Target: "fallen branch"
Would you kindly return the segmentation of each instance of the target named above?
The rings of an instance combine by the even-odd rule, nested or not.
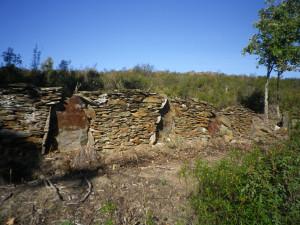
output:
[[[88,186],[88,191],[80,201],[81,202],[83,202],[88,198],[92,191],[92,185],[90,181],[89,183],[89,181],[85,176],[85,181],[87,182]]]
[[[60,194],[59,189],[60,188],[58,188],[48,179],[46,179],[47,185],[53,189],[57,195],[60,200],[63,201],[64,201],[63,196]]]
[[[84,178],[86,182],[88,185],[87,193],[82,197],[82,199],[76,202],[70,202],[66,204],[69,205],[79,204],[85,201],[86,201],[86,200],[90,195],[92,191],[93,186],[92,185],[90,181],[85,177],[86,178]]]
[[[3,198],[0,203],[2,203],[0,205],[2,205],[2,204],[13,196],[13,193],[11,192]]]

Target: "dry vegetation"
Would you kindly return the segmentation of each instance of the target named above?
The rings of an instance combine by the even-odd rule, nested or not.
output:
[[[144,66],[138,66],[130,70],[98,72],[92,69],[65,71],[59,70],[39,71],[23,70],[13,67],[4,67],[0,68],[0,81],[1,85],[18,82],[28,82],[40,86],[63,86],[65,95],[70,96],[73,92],[77,84],[79,84],[79,90],[102,90],[104,91],[118,89],[138,89],[156,92],[168,95],[170,97],[188,97],[206,101],[211,103],[220,108],[237,104],[242,104],[255,110],[261,112],[263,105],[263,90],[265,82],[265,78],[260,76],[251,76],[239,75],[239,76],[208,72],[198,73],[193,72],[183,73],[178,73],[166,71],[153,71]],[[300,100],[300,79],[285,79],[281,81],[280,89],[281,109],[295,114],[299,112]],[[270,104],[276,104],[276,78],[270,80]]]

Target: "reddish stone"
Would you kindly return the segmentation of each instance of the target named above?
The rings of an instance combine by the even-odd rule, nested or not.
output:
[[[218,133],[220,129],[220,124],[218,120],[215,119],[211,121],[208,126],[208,130],[209,134],[213,136],[214,135]]]
[[[57,114],[58,128],[60,129],[75,130],[79,128],[85,128],[87,127],[89,122],[84,110],[86,107],[83,101],[77,96],[73,96],[68,100],[64,103],[65,110],[60,112],[58,110]]]

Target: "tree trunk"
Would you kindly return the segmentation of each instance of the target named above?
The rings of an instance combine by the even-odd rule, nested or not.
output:
[[[268,100],[269,101],[268,97],[269,91],[269,81],[272,69],[273,69],[273,66],[268,66],[267,77],[267,79],[265,84],[265,88],[264,105],[264,112],[265,120],[268,121],[269,115],[269,104]]]
[[[280,80],[281,76],[283,73],[282,71],[278,71],[277,76],[276,94],[276,110],[278,119],[281,119],[280,106],[279,107],[280,101]]]
[[[264,110],[265,120],[268,120],[268,97],[269,81],[269,77],[267,77],[267,80],[265,84],[265,89],[264,104]]]

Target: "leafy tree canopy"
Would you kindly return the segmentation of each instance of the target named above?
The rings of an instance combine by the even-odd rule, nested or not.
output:
[[[61,61],[58,67],[59,67],[59,70],[64,71],[68,71],[69,70],[69,66],[71,62],[66,60],[61,60]]]
[[[14,53],[14,52],[13,48],[9,47],[7,50],[2,53],[3,60],[5,64],[5,66],[8,66],[6,67],[21,65],[22,63],[22,62],[20,54],[18,54]]]
[[[54,61],[53,60],[51,57],[48,57],[41,65],[42,72],[43,71],[49,71],[53,70]]]
[[[258,31],[258,33],[252,36],[248,45],[243,51],[245,53],[253,54],[258,56],[258,64],[266,66],[270,72],[274,69],[281,72],[295,70],[300,64],[300,0],[285,0],[280,2],[272,1],[267,2],[268,6],[266,8],[259,11],[260,20],[254,24]]]

